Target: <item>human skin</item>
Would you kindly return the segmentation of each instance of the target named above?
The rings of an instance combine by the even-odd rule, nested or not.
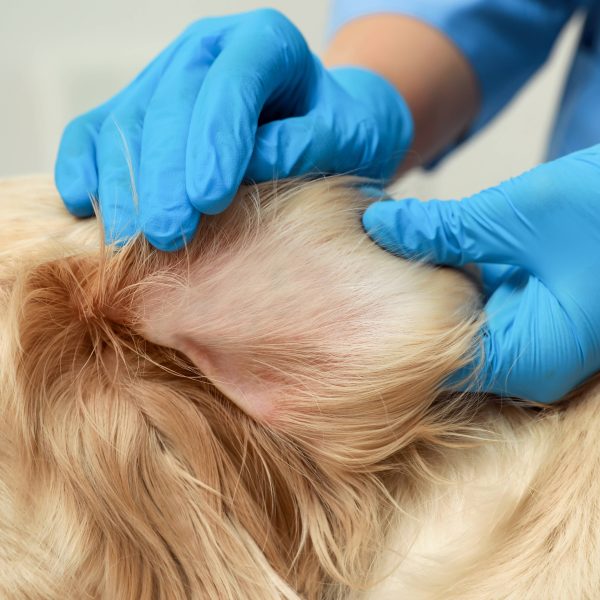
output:
[[[413,18],[390,14],[378,14],[359,18],[342,27],[332,40],[323,57],[326,66],[331,67],[352,65],[370,69],[383,76],[396,87],[411,108],[415,126],[415,135],[412,147],[400,167],[400,173],[427,162],[464,133],[476,115],[480,101],[478,85],[475,75],[468,61],[455,45],[440,31]]]

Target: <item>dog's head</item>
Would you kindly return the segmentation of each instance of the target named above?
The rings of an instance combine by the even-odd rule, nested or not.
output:
[[[46,596],[160,598],[223,598],[334,597],[367,580],[369,566],[382,539],[392,503],[388,496],[401,467],[416,469],[420,446],[449,443],[466,423],[454,397],[440,401],[445,379],[468,359],[477,322],[476,295],[470,283],[456,272],[409,263],[379,250],[362,231],[360,216],[367,203],[354,181],[341,179],[263,185],[245,190],[226,213],[204,220],[192,245],[174,255],[156,252],[140,239],[121,249],[65,251],[53,243],[51,256],[37,250],[8,268],[3,289],[2,408],[9,447],[1,468],[11,488],[12,531],[20,531],[22,548],[33,547],[40,579],[21,582],[22,593],[34,595],[35,586],[54,586]]]

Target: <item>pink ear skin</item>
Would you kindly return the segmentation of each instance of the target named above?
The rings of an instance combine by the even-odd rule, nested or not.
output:
[[[147,278],[136,297],[134,310],[141,334],[150,341],[185,353],[206,379],[252,418],[276,429],[323,432],[314,417],[337,424],[340,414],[345,420],[346,431],[363,427],[365,411],[372,419],[377,407],[388,410],[381,397],[386,396],[400,412],[399,399],[421,405],[418,395],[425,397],[454,369],[469,346],[474,313],[472,286],[458,274],[404,261],[380,249],[364,234],[360,217],[367,202],[348,180],[329,179],[308,183],[270,184],[258,190],[258,195],[239,198],[227,212],[207,220],[192,249],[164,272]]]
[[[270,369],[259,369],[248,360],[237,354],[232,356],[216,351],[212,351],[187,339],[178,338],[175,344],[178,349],[191,359],[203,375],[219,390],[249,416],[259,421],[267,421],[271,419],[278,404],[277,400],[281,398],[288,385],[282,378],[277,378]]]

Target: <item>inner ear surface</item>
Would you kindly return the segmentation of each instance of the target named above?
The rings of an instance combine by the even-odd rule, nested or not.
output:
[[[248,415],[257,420],[262,421],[267,420],[272,414],[282,396],[289,388],[289,383],[285,381],[284,377],[278,377],[266,366],[261,368],[253,361],[238,354],[228,354],[222,351],[213,350],[188,340],[180,340],[179,349],[188,357],[211,383]]]

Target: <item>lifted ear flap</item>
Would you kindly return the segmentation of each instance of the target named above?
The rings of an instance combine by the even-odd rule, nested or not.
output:
[[[228,353],[223,350],[217,350],[202,346],[186,339],[181,344],[179,349],[186,354],[210,382],[241,409],[254,419],[262,421],[267,420],[272,417],[284,395],[292,393],[293,389],[290,381],[286,381],[286,377],[277,375],[275,368],[271,369],[252,358],[236,352]]]

